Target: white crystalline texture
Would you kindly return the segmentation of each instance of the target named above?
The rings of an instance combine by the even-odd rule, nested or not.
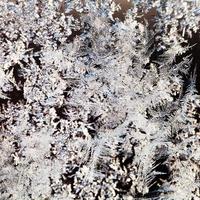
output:
[[[53,0],[44,1],[36,0],[0,0],[0,200],[89,200],[104,199],[115,200],[150,199],[173,200],[195,200],[200,199],[200,175],[199,171],[200,161],[200,98],[199,93],[200,65],[199,54],[200,40],[199,22],[200,24],[199,0],[157,0],[151,1],[143,0],[139,1],[135,0],[61,0],[57,1]]]

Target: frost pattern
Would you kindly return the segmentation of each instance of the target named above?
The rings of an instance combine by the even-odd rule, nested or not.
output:
[[[200,97],[196,85],[198,67],[190,54],[191,50],[197,45],[190,42],[194,35],[199,35],[200,14],[199,10],[200,4],[198,0],[189,0],[117,1],[107,0],[97,1],[87,0],[83,1],[73,0],[46,1],[34,0],[1,0],[0,5],[0,109],[0,199],[24,200],[109,199],[123,200],[140,199],[185,200],[200,200],[200,175],[199,171],[200,161]],[[123,12],[124,3],[128,4],[128,10]]]

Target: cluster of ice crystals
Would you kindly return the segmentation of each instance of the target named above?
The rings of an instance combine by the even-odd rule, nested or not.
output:
[[[195,200],[200,199],[199,171],[200,161],[200,97],[195,87],[196,75],[199,69],[195,71],[192,66],[192,56],[187,53],[194,47],[189,43],[194,34],[199,35],[200,12],[198,0],[155,0],[151,1],[88,0],[50,0],[46,1],[36,0],[0,0],[0,200],[55,200],[78,199],[93,200],[97,199],[124,200],[138,199]],[[129,10],[123,11],[128,4]]]

